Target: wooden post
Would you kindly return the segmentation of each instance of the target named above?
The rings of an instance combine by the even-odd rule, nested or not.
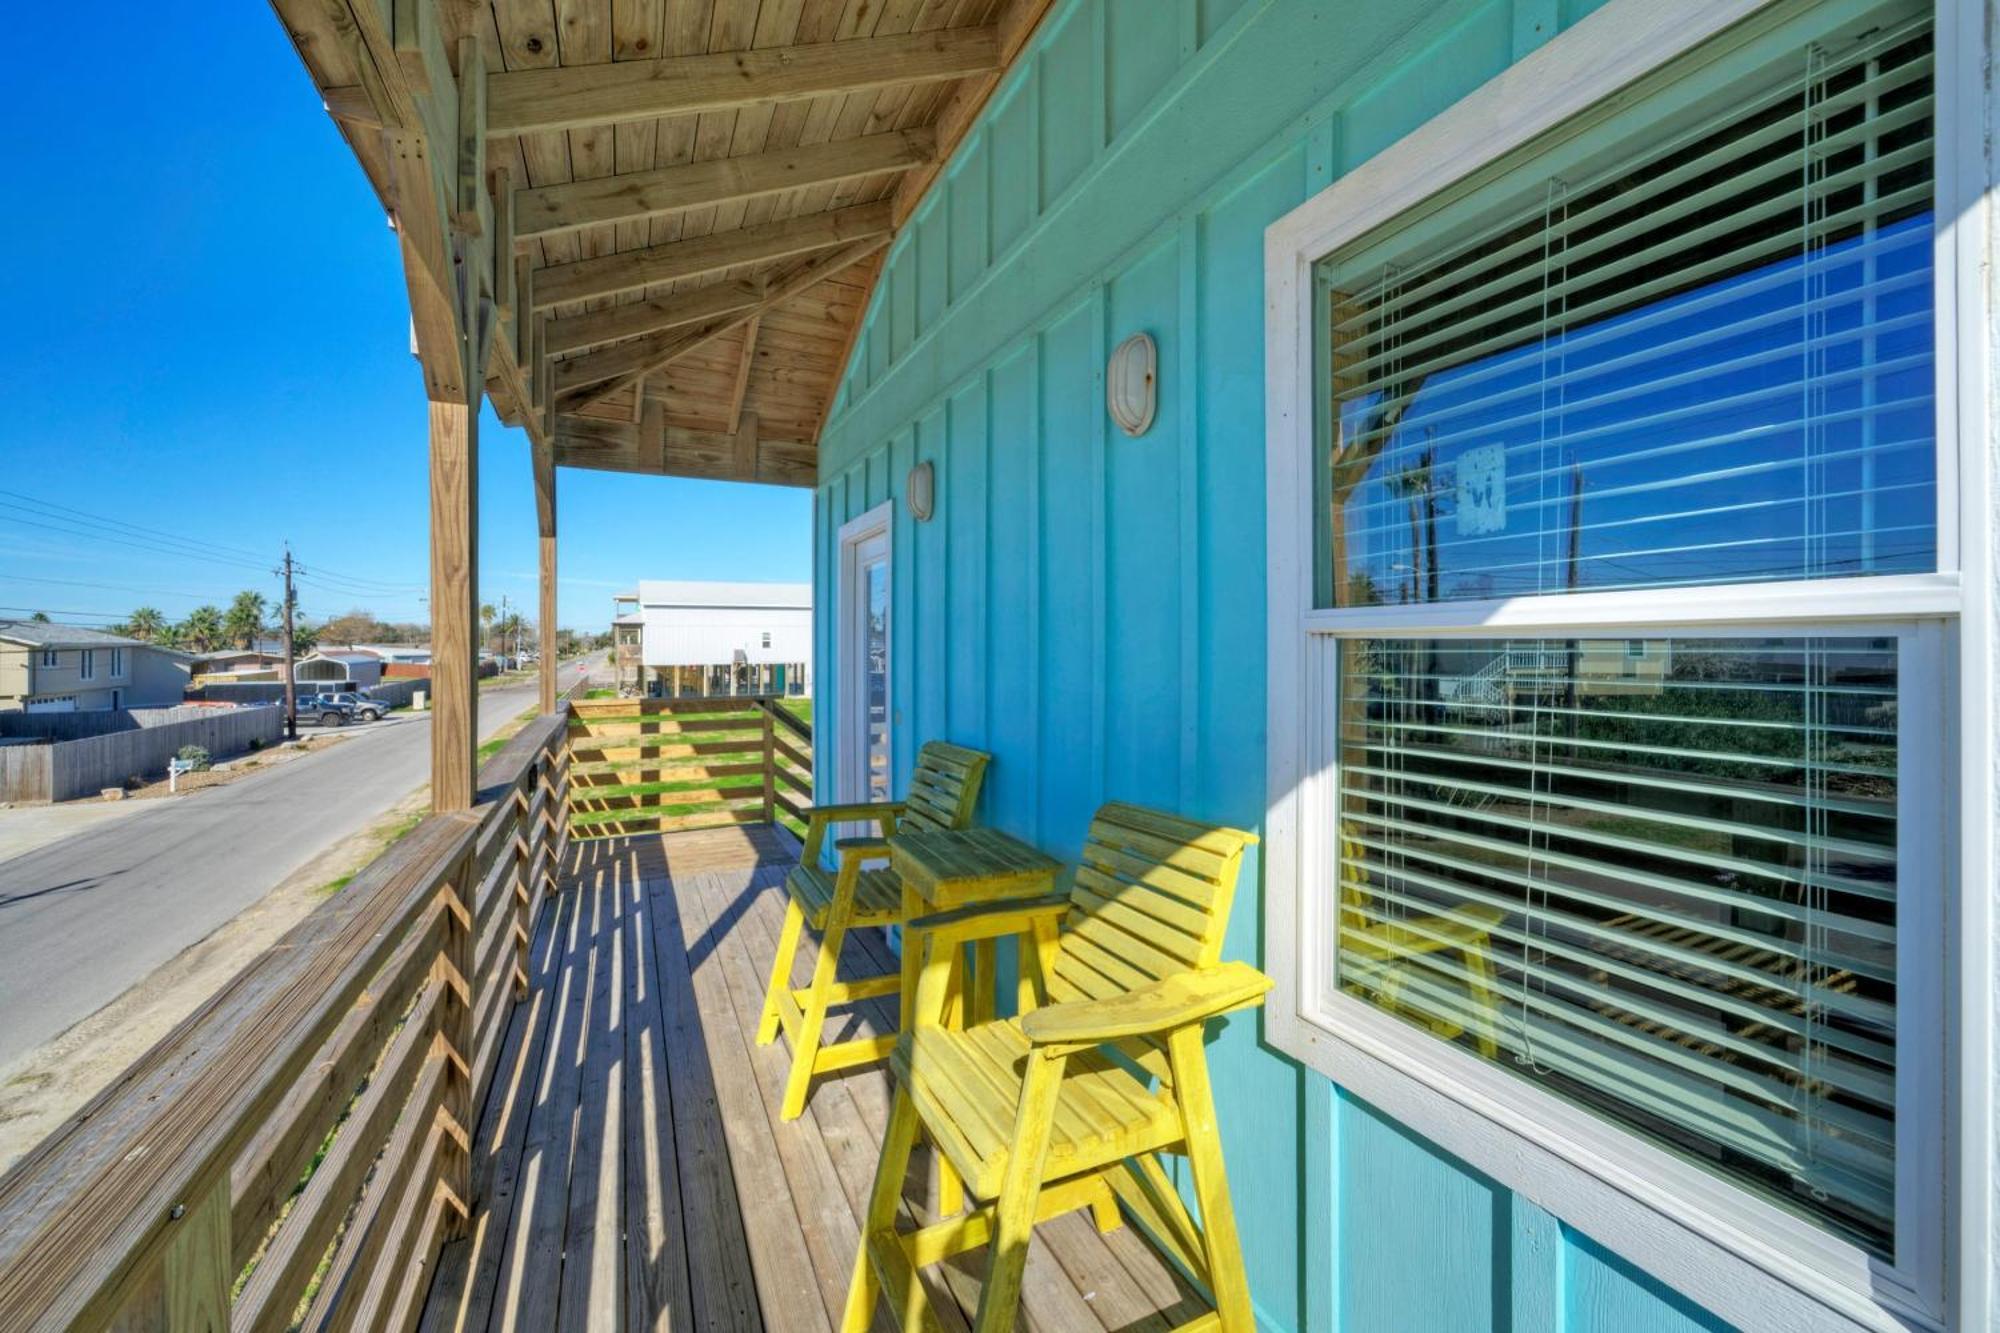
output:
[[[474,927],[471,911],[476,892],[474,855],[468,850],[439,886],[436,909],[442,918],[443,939],[433,967],[432,984],[441,988],[432,1056],[447,1063],[441,1085],[439,1112],[450,1119],[446,1131],[453,1144],[443,1149],[439,1162],[439,1180],[465,1210],[471,1209],[470,1136],[474,1127],[471,1082],[475,1017],[477,1009]],[[466,1234],[470,1214],[447,1206],[442,1236],[448,1240]]]
[[[545,436],[532,447],[540,542],[539,584],[540,710],[546,716],[557,711],[556,622],[557,618],[556,576],[557,544],[555,478],[553,440]],[[615,662],[620,651],[614,626],[613,658]]]
[[[470,809],[474,794],[477,722],[477,687],[474,631],[477,597],[477,420],[478,388],[467,393],[468,401],[431,401],[430,413],[432,685],[432,810],[440,814]]]
[[[776,705],[767,699],[759,705],[762,728],[763,795],[763,823],[775,823],[775,724],[772,710]]]

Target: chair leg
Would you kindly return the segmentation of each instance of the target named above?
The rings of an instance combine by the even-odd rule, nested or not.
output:
[[[781,1022],[780,996],[789,991],[795,957],[804,922],[804,913],[798,902],[788,896],[786,912],[770,974],[765,1001],[756,1036],[757,1045],[766,1045],[775,1039]]]
[[[862,1229],[860,1245],[851,1279],[841,1325],[842,1333],[863,1333],[870,1326],[881,1289],[880,1277],[875,1270],[869,1251],[871,1237],[894,1226],[900,1193],[918,1128],[918,1114],[906,1089],[896,1093]],[[909,1282],[917,1286],[917,1276],[912,1272]]]
[[[1229,1193],[1206,1064],[1201,1025],[1191,1025],[1175,1031],[1169,1038],[1169,1048],[1195,1192],[1201,1215],[1201,1238],[1222,1333],[1256,1333],[1251,1300]]]
[[[829,921],[820,941],[817,961],[799,1031],[793,1034],[792,1064],[781,1109],[781,1120],[795,1120],[804,1109],[820,1045],[820,1036],[828,1006],[828,993],[835,981],[840,950],[844,940],[845,926]]]
[[[1030,1053],[1009,1158],[994,1211],[994,1230],[973,1333],[1011,1333],[1019,1303],[1025,1264],[1032,1234],[1048,1144],[1065,1058],[1038,1049]]]
[[[1490,1060],[1499,1058],[1498,1033],[1499,1005],[1489,953],[1490,937],[1482,936],[1463,951],[1462,955],[1469,975],[1472,1006],[1477,1015],[1477,1044],[1481,1055]]]

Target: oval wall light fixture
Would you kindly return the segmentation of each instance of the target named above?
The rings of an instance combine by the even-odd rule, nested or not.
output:
[[[1113,352],[1107,370],[1107,407],[1113,419],[1127,436],[1141,436],[1150,428],[1155,416],[1157,381],[1157,358],[1156,345],[1150,335],[1142,332],[1127,338]]]
[[[912,468],[906,479],[906,502],[913,519],[919,522],[927,522],[933,517],[935,498],[934,465],[926,460]]]

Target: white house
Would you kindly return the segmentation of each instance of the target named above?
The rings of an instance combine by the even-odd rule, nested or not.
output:
[[[639,585],[642,677],[647,693],[655,695],[803,694],[810,690],[812,667],[812,608],[810,583],[643,581]]]

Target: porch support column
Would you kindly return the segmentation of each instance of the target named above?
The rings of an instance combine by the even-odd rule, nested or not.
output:
[[[477,687],[474,630],[477,601],[477,434],[478,392],[475,388],[468,401],[430,401],[432,691],[432,809],[439,814],[469,809],[473,803],[477,722]]]
[[[540,710],[545,715],[556,713],[558,696],[556,650],[557,599],[556,592],[557,544],[555,475],[553,441],[547,435],[533,446],[534,484],[538,511],[540,558],[539,563],[539,592]],[[619,650],[614,629],[613,657],[615,662]]]

